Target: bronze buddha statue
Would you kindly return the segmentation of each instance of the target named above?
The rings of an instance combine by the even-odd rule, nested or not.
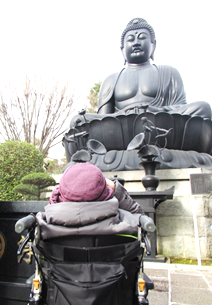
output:
[[[209,103],[204,102],[195,102],[187,105],[185,92],[182,80],[178,71],[174,68],[170,66],[151,64],[150,59],[154,60],[154,55],[156,44],[155,33],[152,27],[142,18],[135,18],[128,23],[121,37],[121,48],[125,63],[127,66],[119,72],[113,74],[107,77],[100,89],[97,114],[89,114],[75,116],[71,121],[70,131],[64,136],[63,143],[65,147],[67,158],[69,162],[74,152],[84,146],[85,139],[80,139],[78,144],[74,143],[70,139],[73,133],[78,132],[89,131],[89,139],[95,139],[103,143],[108,151],[105,156],[94,156],[92,162],[103,170],[121,170],[140,169],[139,162],[135,151],[127,151],[127,146],[132,139],[142,130],[141,119],[144,115],[153,122],[157,126],[161,128],[173,129],[173,133],[168,136],[167,148],[159,161],[162,163],[162,167],[180,168],[187,167],[203,167],[212,168],[212,140],[212,133],[211,110]]]
[[[132,113],[136,111],[140,113],[143,111],[141,107],[144,103],[148,105],[147,111],[154,113],[164,111],[162,112],[196,115],[206,118],[211,118],[211,110],[209,104],[204,102],[197,102],[190,104],[186,104],[186,97],[182,80],[178,71],[174,68],[170,66],[158,66],[150,64],[150,59],[154,59],[154,55],[156,44],[155,33],[153,29],[144,19],[137,18],[130,21],[121,36],[121,48],[124,59],[128,66],[120,72],[110,75],[102,84],[99,96],[99,105],[98,114],[105,114],[119,112]]]

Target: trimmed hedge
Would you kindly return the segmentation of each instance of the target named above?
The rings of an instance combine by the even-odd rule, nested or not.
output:
[[[37,173],[32,173],[25,176],[21,179],[21,183],[17,185],[14,189],[17,192],[26,195],[32,196],[33,199],[36,198],[36,200],[45,200],[45,198],[41,198],[42,193],[50,192],[52,191],[47,188],[50,186],[55,186],[56,182],[54,178],[49,175],[44,173],[40,173],[36,172]]]
[[[17,201],[22,199],[21,195],[16,193],[14,189],[15,186],[18,185],[23,177],[32,172],[43,172],[43,157],[39,150],[35,146],[31,144],[13,140],[15,141],[7,141],[1,144],[0,145],[0,201]]]

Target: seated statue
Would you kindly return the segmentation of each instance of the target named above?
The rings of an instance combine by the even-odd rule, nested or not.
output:
[[[126,165],[129,152],[124,152],[128,155],[117,156],[117,152],[124,151],[132,138],[141,131],[138,121],[138,117],[144,115],[153,120],[156,125],[161,128],[173,128],[173,133],[169,136],[167,148],[171,150],[194,151],[198,153],[206,153],[211,155],[212,149],[211,138],[212,134],[211,113],[211,109],[209,104],[205,102],[196,102],[187,104],[185,92],[182,80],[178,71],[174,68],[170,66],[151,64],[150,59],[154,60],[154,55],[156,44],[155,33],[152,27],[143,19],[139,18],[135,18],[128,23],[121,37],[121,48],[125,63],[127,66],[119,72],[113,74],[107,77],[100,89],[97,114],[87,114],[83,116],[75,116],[71,122],[71,128],[80,131],[87,130],[89,124],[90,130],[89,138],[94,138],[103,143],[108,151],[109,157],[106,154],[106,159],[97,160],[96,163],[106,163],[103,165],[97,165],[103,170],[115,170],[137,169],[139,162],[135,161],[133,165]],[[198,163],[196,155],[191,157],[189,162],[179,162],[179,156],[174,152],[168,153],[166,152],[163,157],[168,156],[169,161],[165,160],[159,160],[170,167],[178,168],[185,167],[196,167]],[[203,162],[201,156],[201,163],[210,163],[210,158],[205,161],[203,155]],[[68,150],[70,154],[70,149],[66,147],[66,155]],[[110,167],[109,163],[117,164]],[[72,146],[71,154],[75,151]],[[189,159],[186,153],[185,160]],[[101,126],[97,124],[101,120]],[[171,163],[172,158],[176,159]],[[136,114],[136,118],[131,116]],[[105,132],[107,127],[107,135]],[[125,116],[126,120],[122,117]]]
[[[142,105],[148,105],[147,111],[154,113],[164,111],[162,112],[196,115],[206,118],[211,118],[211,110],[209,104],[205,102],[197,102],[189,104],[186,103],[186,97],[182,80],[178,71],[174,68],[170,66],[157,66],[150,63],[150,59],[154,60],[154,55],[156,44],[155,33],[153,29],[144,19],[136,18],[129,22],[122,34],[121,39],[121,48],[125,63],[127,62],[127,67],[117,73],[110,75],[102,84],[99,96],[99,101],[98,114],[105,114],[117,112],[133,113],[139,113],[143,112]]]

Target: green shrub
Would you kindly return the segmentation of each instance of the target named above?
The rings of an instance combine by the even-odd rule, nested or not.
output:
[[[14,191],[14,187],[19,184],[22,178],[28,174],[35,171],[39,172],[43,172],[43,157],[39,150],[33,145],[28,143],[17,141],[6,141],[0,145],[0,201],[14,201],[21,200],[22,196]]]
[[[27,175],[21,179],[21,184],[17,185],[14,189],[16,192],[27,195],[27,196],[31,196],[31,199],[41,200],[46,198],[41,198],[41,194],[44,193],[51,191],[51,190],[46,189],[50,186],[52,186],[56,185],[56,181],[49,175],[44,173],[40,173],[36,172],[38,173],[32,173]]]

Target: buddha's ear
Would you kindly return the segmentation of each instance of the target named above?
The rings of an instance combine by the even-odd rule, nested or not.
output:
[[[154,62],[154,54],[156,46],[156,39],[153,43],[153,50],[151,55],[150,57]]]
[[[121,48],[121,51],[124,58],[124,64],[125,66],[127,61],[124,53],[124,48]]]

